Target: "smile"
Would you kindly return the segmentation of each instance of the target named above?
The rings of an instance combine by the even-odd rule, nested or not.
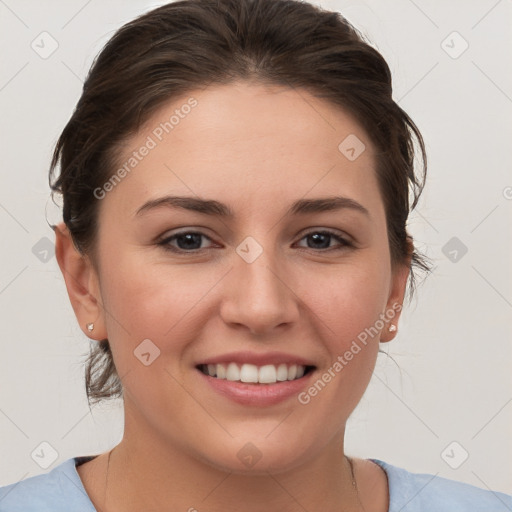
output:
[[[238,364],[234,362],[220,364],[203,364],[198,366],[198,369],[204,374],[213,378],[235,382],[251,383],[256,384],[274,384],[278,382],[291,381],[299,379],[312,370],[313,366],[306,366],[295,364],[286,364],[284,363],[277,365],[270,364],[259,366],[252,364]]]

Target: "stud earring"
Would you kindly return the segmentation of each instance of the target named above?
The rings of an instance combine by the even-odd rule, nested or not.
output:
[[[89,332],[92,332],[94,328],[94,324],[92,323],[88,323],[87,322],[86,327]]]
[[[392,324],[391,324],[388,329],[389,332],[395,332],[397,329],[396,325]]]

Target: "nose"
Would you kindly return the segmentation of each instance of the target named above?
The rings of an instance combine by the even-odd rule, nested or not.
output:
[[[224,287],[223,299],[220,312],[224,322],[232,327],[245,328],[254,335],[270,335],[279,327],[283,329],[296,323],[300,315],[299,301],[293,290],[290,274],[270,251],[264,250],[256,260],[250,263],[235,253],[234,258],[234,266],[224,281]]]

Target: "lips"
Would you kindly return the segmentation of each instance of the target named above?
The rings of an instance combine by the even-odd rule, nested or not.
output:
[[[293,380],[279,381],[272,383],[249,382],[249,383],[238,380],[234,381],[213,377],[206,374],[200,370],[201,365],[199,365],[195,373],[199,377],[198,386],[204,386],[205,393],[212,391],[223,400],[227,399],[229,401],[244,406],[260,408],[272,407],[289,400],[296,400],[298,395],[306,389],[314,378],[316,373],[313,366],[307,366],[308,369],[302,377]],[[258,368],[259,373],[262,368]]]
[[[250,405],[269,406],[291,397],[299,392],[309,381],[316,367],[311,361],[299,356],[280,352],[264,353],[245,352],[235,352],[205,359],[195,366],[204,380],[213,389],[222,395],[244,405]]]

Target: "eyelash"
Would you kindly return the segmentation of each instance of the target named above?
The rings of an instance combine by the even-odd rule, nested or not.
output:
[[[170,242],[179,237],[182,236],[191,234],[203,236],[211,241],[210,237],[209,237],[203,233],[195,231],[182,231],[184,232],[177,233],[158,242],[157,245],[162,247],[164,250],[180,254],[197,254],[201,251],[207,251],[213,248],[187,250],[176,248],[170,245]],[[322,230],[320,231],[312,231],[304,234],[300,240],[312,235],[317,234],[330,236],[342,244],[340,247],[332,247],[324,249],[320,249],[316,250],[312,248],[303,247],[303,249],[310,250],[317,252],[325,252],[345,250],[354,247],[354,245],[346,239],[331,231],[327,230]]]

